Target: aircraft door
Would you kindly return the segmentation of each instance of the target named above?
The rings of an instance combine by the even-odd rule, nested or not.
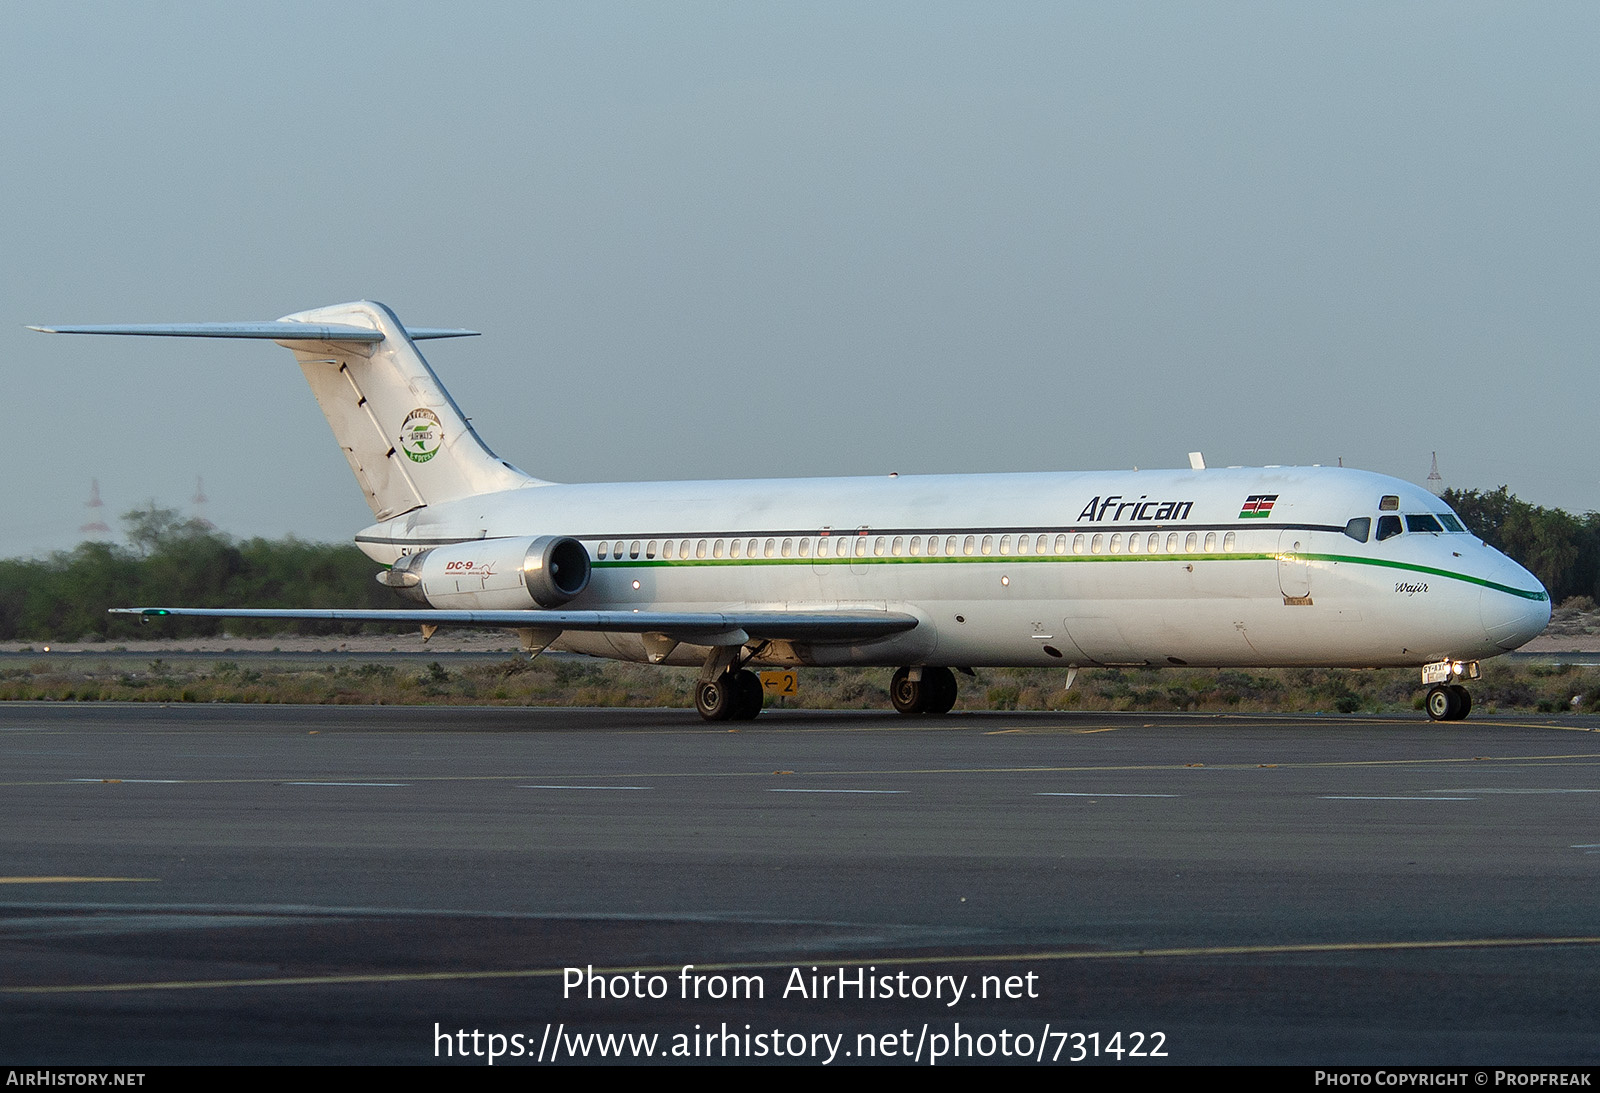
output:
[[[816,545],[812,561],[814,574],[825,575],[836,565],[841,556],[838,552],[840,542],[849,538],[849,536],[830,527],[823,527],[817,532]]]
[[[862,575],[866,574],[869,563],[868,559],[872,550],[872,541],[868,534],[868,525],[862,525],[856,528],[849,545],[851,561],[850,566],[851,574]]]
[[[1302,543],[1307,533],[1302,531],[1286,530],[1281,533],[1277,556],[1280,590],[1286,601],[1310,599],[1309,565],[1302,551]]]

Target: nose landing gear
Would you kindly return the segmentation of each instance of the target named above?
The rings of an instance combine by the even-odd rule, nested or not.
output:
[[[1472,707],[1472,699],[1466,688],[1454,680],[1482,678],[1478,661],[1459,661],[1443,660],[1425,665],[1422,670],[1422,683],[1430,687],[1425,696],[1424,705],[1429,717],[1436,721],[1455,721],[1466,718]]]
[[[1470,692],[1460,684],[1435,685],[1426,693],[1425,706],[1430,719],[1437,721],[1455,721],[1465,719],[1470,712],[1472,704]]]

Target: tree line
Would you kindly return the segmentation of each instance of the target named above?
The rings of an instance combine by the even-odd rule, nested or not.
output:
[[[153,505],[125,514],[128,546],[93,540],[43,559],[0,560],[0,640],[110,640],[141,637],[139,619],[106,614],[114,606],[385,608],[401,606],[390,591],[376,583],[374,563],[353,546],[311,543],[293,538],[234,540],[204,523]],[[1539,578],[1557,604],[1576,596],[1600,600],[1600,512],[1580,516],[1523,502],[1503,486],[1494,491],[1446,490],[1442,497],[1476,535],[1525,566]],[[361,624],[192,619],[172,619],[161,623],[163,636],[256,635],[275,633],[333,634],[360,632]]]
[[[155,636],[136,617],[107,615],[108,608],[129,606],[386,608],[398,606],[392,593],[375,582],[376,565],[354,546],[311,543],[294,538],[234,540],[202,521],[182,518],[176,510],[152,506],[125,515],[128,546],[92,540],[42,559],[0,560],[0,640],[109,640]],[[198,619],[172,619],[161,622],[159,636],[259,635],[271,633],[339,634],[359,631],[359,624]]]
[[[1600,600],[1600,512],[1590,512],[1580,517],[1558,508],[1547,508],[1526,503],[1502,486],[1492,491],[1448,489],[1441,495],[1472,532],[1531,571],[1549,591],[1554,605],[1576,596]]]

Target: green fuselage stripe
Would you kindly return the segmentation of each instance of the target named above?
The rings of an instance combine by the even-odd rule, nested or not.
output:
[[[1088,563],[1258,561],[1275,561],[1288,556],[1275,553],[1163,554],[1127,555],[967,555],[833,557],[644,559],[611,559],[592,563],[596,569],[679,568],[733,566],[821,566],[947,564]],[[1336,554],[1302,553],[1291,556],[1306,561],[1343,563],[1393,569],[1462,581],[1534,601],[1546,601],[1550,598],[1545,590],[1524,590],[1470,575],[1413,563]]]

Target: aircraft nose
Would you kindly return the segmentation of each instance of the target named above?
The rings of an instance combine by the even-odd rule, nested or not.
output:
[[[1498,584],[1517,591],[1503,591],[1498,588],[1484,588],[1479,599],[1481,620],[1490,641],[1505,650],[1515,650],[1543,631],[1551,618],[1551,602],[1539,582],[1523,568],[1509,561],[1495,574]]]

